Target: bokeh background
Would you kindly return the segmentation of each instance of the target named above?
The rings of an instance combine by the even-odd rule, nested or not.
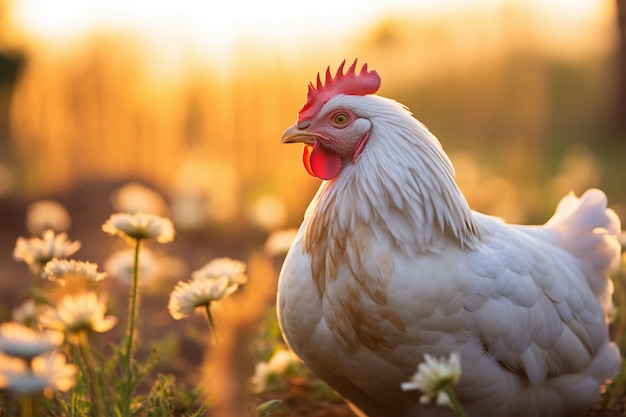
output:
[[[624,157],[624,36],[618,26],[619,0],[529,1],[525,0],[425,1],[220,2],[182,1],[73,1],[1,0],[0,5],[0,198],[24,200],[66,192],[94,181],[121,181],[132,178],[147,182],[173,200],[193,194],[207,199],[208,220],[241,223],[242,210],[260,193],[273,193],[287,204],[290,222],[296,222],[317,184],[301,168],[299,147],[279,145],[278,139],[304,101],[307,83],[320,71],[356,57],[378,70],[384,80],[380,93],[405,103],[439,138],[457,166],[458,177],[474,206],[515,221],[539,221],[564,192],[595,186],[605,187],[614,206],[623,204],[624,169],[618,169]]]
[[[457,168],[457,180],[473,208],[515,222],[543,223],[561,197],[571,190],[579,194],[590,186],[605,189],[611,207],[626,219],[626,49],[624,0],[592,0],[288,1],[96,0],[0,0],[0,319],[5,320],[19,300],[16,290],[30,286],[28,269],[10,258],[17,236],[29,236],[24,217],[31,202],[51,198],[67,207],[72,217],[69,237],[84,242],[78,258],[103,264],[116,244],[99,227],[119,207],[120,189],[130,196],[145,196],[143,186],[159,195],[159,210],[174,221],[178,236],[167,250],[176,266],[163,295],[155,290],[154,322],[172,324],[165,307],[171,284],[217,255],[250,259],[271,231],[297,226],[320,181],[309,177],[301,165],[301,147],[279,144],[280,133],[292,123],[317,72],[357,58],[382,74],[381,94],[404,103],[440,140]],[[191,346],[179,341],[179,349],[194,350],[185,360],[202,361],[201,343]],[[279,262],[264,268],[266,280],[274,281]],[[272,292],[267,290],[260,306],[271,309]]]

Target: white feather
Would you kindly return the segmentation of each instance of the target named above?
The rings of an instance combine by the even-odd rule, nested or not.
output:
[[[317,375],[369,416],[410,416],[446,414],[447,410],[419,405],[419,394],[401,391],[400,384],[409,379],[426,353],[439,356],[460,352],[463,373],[456,391],[468,415],[556,415],[583,411],[599,398],[601,386],[616,375],[621,359],[617,347],[608,340],[607,317],[610,312],[612,287],[605,274],[617,265],[620,250],[616,237],[620,229],[619,219],[606,206],[606,197],[598,190],[590,190],[579,199],[570,194],[561,201],[553,218],[543,226],[514,226],[471,210],[455,182],[453,167],[436,138],[399,103],[376,96],[357,97],[336,95],[319,112],[323,113],[341,106],[372,122],[369,142],[356,162],[345,166],[337,179],[323,182],[306,213],[297,238],[286,259],[279,280],[278,311],[281,328],[289,345]]]

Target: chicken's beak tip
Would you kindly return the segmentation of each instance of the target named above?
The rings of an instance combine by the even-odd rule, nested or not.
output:
[[[315,135],[312,134],[301,129],[298,124],[294,124],[288,128],[284,131],[281,137],[280,142],[284,144],[287,143],[305,143],[310,144],[314,143],[315,139]]]

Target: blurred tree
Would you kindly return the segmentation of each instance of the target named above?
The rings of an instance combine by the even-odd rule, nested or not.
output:
[[[12,92],[24,63],[24,58],[22,54],[14,51],[4,51],[0,50],[0,163],[5,162],[11,162],[11,147],[9,121],[10,107]]]
[[[618,25],[618,37],[619,35],[618,46],[619,49],[618,54],[617,73],[618,78],[617,83],[617,95],[615,113],[614,112],[615,121],[614,125],[618,134],[623,135],[626,140],[626,0],[616,0],[616,6]]]
[[[0,31],[0,163],[11,163],[11,147],[9,121],[11,97],[15,85],[19,77],[22,68],[24,64],[24,55],[16,51],[3,49],[3,31]],[[4,28],[8,27],[8,6],[7,2],[0,0],[0,28]]]

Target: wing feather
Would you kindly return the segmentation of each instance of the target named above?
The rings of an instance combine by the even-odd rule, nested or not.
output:
[[[476,323],[479,336],[490,354],[506,367],[526,375],[531,382],[536,384],[551,376],[580,371],[587,367],[595,354],[607,341],[603,314],[584,275],[584,270],[575,257],[551,243],[506,227],[497,220],[485,217],[481,219],[490,223],[488,227],[492,232],[476,250],[468,253],[467,262],[474,279],[472,287],[478,294],[468,294],[463,305],[472,315]]]

